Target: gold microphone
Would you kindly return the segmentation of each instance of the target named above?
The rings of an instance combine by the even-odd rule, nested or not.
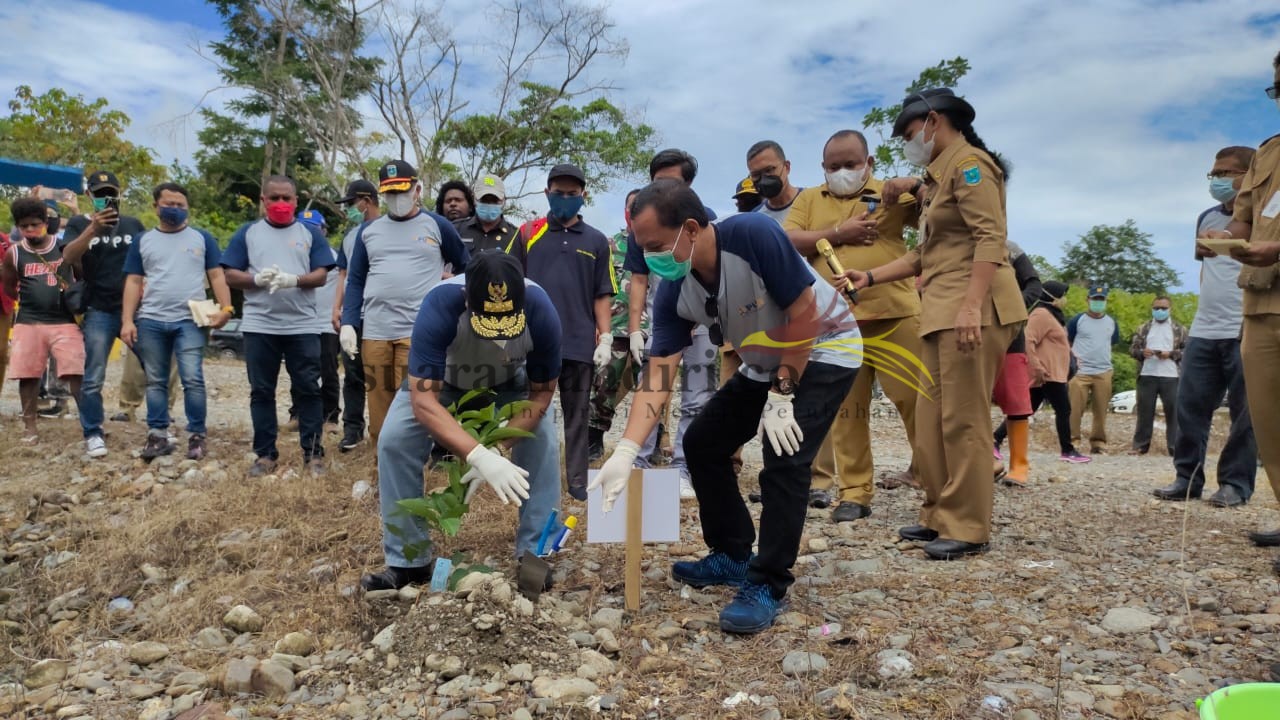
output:
[[[843,275],[845,270],[841,263],[834,253],[833,247],[825,237],[817,241],[816,246],[818,253],[824,257],[831,271],[837,275]],[[846,297],[851,305],[857,305],[857,292],[853,285],[852,281],[845,279],[845,284],[842,289]]]

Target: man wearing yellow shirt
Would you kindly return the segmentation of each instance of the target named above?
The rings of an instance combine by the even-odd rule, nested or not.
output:
[[[905,194],[898,202],[884,203],[880,194],[884,182],[873,177],[874,164],[864,134],[853,130],[840,130],[827,141],[823,151],[824,184],[800,192],[783,224],[792,243],[826,278],[831,274],[814,247],[819,239],[827,238],[845,268],[877,267],[908,254],[903,235],[904,227],[918,225],[920,211],[913,197]],[[877,376],[884,391],[898,409],[910,444],[914,448],[916,390],[901,378],[913,376],[910,369],[895,368],[892,372],[877,371],[875,359],[868,355],[814,462],[812,492],[828,491],[838,483],[839,501],[831,517],[838,523],[869,517],[874,488],[869,426],[871,392]],[[860,292],[854,314],[864,339],[882,337],[916,357],[920,351],[918,316],[920,312],[920,297],[909,279],[875,285]]]

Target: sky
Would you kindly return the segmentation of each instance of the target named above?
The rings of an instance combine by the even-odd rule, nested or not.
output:
[[[1119,224],[1132,217],[1181,276],[1184,288],[1195,289],[1198,271],[1192,253],[1195,218],[1212,203],[1205,176],[1219,147],[1257,144],[1280,131],[1280,109],[1263,95],[1280,45],[1280,12],[1253,0],[1052,2],[1043,0],[897,3],[812,0],[802,3],[694,0],[614,0],[608,11],[631,50],[625,60],[609,60],[591,69],[592,77],[615,84],[614,101],[657,131],[656,147],[680,147],[697,156],[701,167],[693,188],[721,215],[732,211],[732,188],[746,175],[745,148],[766,137],[782,144],[792,165],[792,182],[803,187],[822,182],[821,147],[831,132],[860,126],[867,108],[896,103],[921,69],[948,57],[965,56],[973,67],[957,88],[977,109],[975,128],[986,142],[1015,163],[1008,187],[1009,236],[1029,251],[1057,261],[1065,245],[1098,224]],[[222,36],[217,14],[200,0],[63,0],[55,12],[29,13],[30,4],[0,0],[0,24],[12,35],[47,39],[0,55],[0,94],[23,83],[41,92],[54,86],[109,101],[135,118],[128,137],[156,150],[159,162],[189,161],[196,149],[197,107],[218,107],[235,95],[221,86],[206,44]],[[443,0],[443,13],[460,42],[467,92],[478,110],[488,102],[484,62],[492,56],[492,14],[485,2]],[[609,233],[621,226],[623,194],[642,178],[619,179],[584,211],[587,221]]]

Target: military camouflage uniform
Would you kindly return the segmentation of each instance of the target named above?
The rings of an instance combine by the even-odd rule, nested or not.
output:
[[[589,428],[606,432],[610,429],[625,379],[627,392],[636,385],[641,368],[631,359],[628,328],[630,273],[623,268],[627,245],[627,233],[619,232],[611,238],[612,261],[619,280],[617,284],[618,291],[613,300],[611,311],[611,330],[613,337],[611,359],[607,366],[597,371],[594,377]],[[641,329],[647,336],[649,331],[649,319],[647,309],[641,319]]]

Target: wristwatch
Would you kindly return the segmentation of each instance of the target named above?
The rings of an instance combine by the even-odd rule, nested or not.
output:
[[[772,379],[771,390],[776,393],[789,396],[794,394],[797,386],[797,384],[793,379],[776,376]]]

